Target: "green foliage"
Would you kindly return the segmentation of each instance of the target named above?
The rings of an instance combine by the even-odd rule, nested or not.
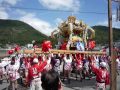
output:
[[[95,31],[95,39],[97,44],[108,44],[109,42],[109,32],[108,27],[104,26],[94,26],[92,27]],[[113,40],[114,42],[120,40],[120,29],[114,28],[113,29]]]
[[[57,38],[53,39],[52,39],[49,37],[43,34],[35,29],[29,25],[23,22],[15,20],[0,20],[0,44],[15,43],[17,43],[21,45],[26,45],[24,44],[30,43],[33,41],[31,40],[36,40],[39,44],[44,40],[51,40],[51,41],[54,47],[55,44],[57,44]],[[108,38],[109,38],[108,34],[109,35],[108,27],[104,26],[93,26],[92,28],[94,29],[96,34],[94,35],[96,35],[95,38],[97,44],[107,44],[109,40]],[[113,31],[114,41],[120,40],[120,29],[113,28]]]
[[[27,24],[23,22],[15,20],[0,20],[0,42],[1,44],[12,43],[17,43],[23,45],[28,44],[26,43],[31,43],[33,39],[34,40],[35,40],[39,42],[42,42],[43,39],[48,39],[48,36],[47,36],[36,30],[34,28]]]

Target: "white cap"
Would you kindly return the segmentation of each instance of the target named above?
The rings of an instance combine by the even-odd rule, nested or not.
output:
[[[34,58],[33,61],[33,63],[38,63],[38,59],[36,58]]]
[[[102,67],[106,68],[107,64],[105,62],[101,62],[100,65]]]

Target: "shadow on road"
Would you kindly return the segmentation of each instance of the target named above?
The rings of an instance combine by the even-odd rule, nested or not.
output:
[[[95,89],[95,79],[89,80],[83,80],[81,83],[80,80],[76,80],[72,79],[70,84],[67,83],[67,81],[63,82],[63,86],[68,87],[66,88],[70,88],[74,90],[80,90],[80,88],[87,88]],[[83,89],[81,89],[81,90],[82,90]]]

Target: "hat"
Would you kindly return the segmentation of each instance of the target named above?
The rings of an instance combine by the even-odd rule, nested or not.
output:
[[[38,58],[34,58],[33,61],[33,63],[38,63]]]
[[[101,67],[106,68],[107,64],[105,62],[101,62],[100,65]]]

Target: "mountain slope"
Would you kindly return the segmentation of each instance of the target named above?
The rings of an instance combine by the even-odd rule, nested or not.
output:
[[[109,32],[108,27],[104,26],[95,26],[91,27],[95,30],[95,39],[98,45],[99,44],[105,44],[109,43]],[[117,41],[120,40],[120,29],[114,28],[113,29],[113,41]]]
[[[0,44],[13,43],[17,43],[23,45],[28,44],[26,43],[31,43],[32,40],[35,40],[39,42],[40,44],[44,39],[48,39],[51,40],[54,45],[57,41],[56,39],[51,39],[47,36],[38,31],[29,25],[23,22],[16,20],[0,20]],[[92,28],[94,29],[96,34],[95,39],[96,43],[99,44],[104,44],[108,43],[109,39],[108,40],[109,36],[108,36],[109,34],[108,27],[104,26],[93,26]],[[120,40],[120,29],[113,28],[113,31],[114,41]]]
[[[49,38],[45,35],[34,29],[34,28],[27,24],[23,22],[15,20],[0,20],[0,43],[4,44],[9,43],[15,43],[24,44],[31,43],[32,40],[36,40],[40,42],[44,39],[48,39]]]

